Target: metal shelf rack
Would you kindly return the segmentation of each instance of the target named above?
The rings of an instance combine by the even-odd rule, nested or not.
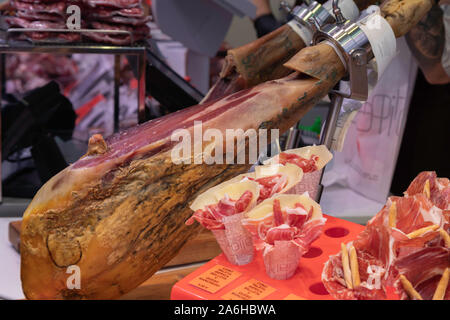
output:
[[[5,67],[6,55],[14,53],[26,53],[73,54],[106,54],[115,56],[114,63],[114,129],[117,133],[119,129],[119,114],[120,96],[119,92],[120,82],[120,59],[122,55],[137,57],[138,103],[138,122],[143,123],[146,119],[145,115],[146,77],[146,53],[148,46],[147,41],[139,42],[134,42],[132,34],[127,31],[117,30],[100,30],[82,29],[78,30],[58,29],[43,29],[10,28],[6,30],[0,30],[0,105],[3,97],[6,92],[6,82]],[[79,33],[80,35],[91,32],[93,33],[118,34],[130,36],[132,44],[125,46],[111,45],[99,43],[69,43],[46,41],[33,42],[26,40],[18,40],[10,36],[13,34],[22,33],[28,33],[31,32],[68,33]],[[0,182],[0,204],[2,201],[2,196],[1,179]],[[1,136],[0,138],[0,159],[1,157]],[[0,167],[0,180],[1,178],[1,165]],[[1,112],[0,114],[0,124],[1,122]]]

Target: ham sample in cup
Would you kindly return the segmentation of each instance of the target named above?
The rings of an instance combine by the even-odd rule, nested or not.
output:
[[[243,227],[241,222],[243,215],[242,213],[224,217],[222,221],[225,229],[213,230],[212,231],[222,251],[227,258],[229,262],[235,265],[246,265],[253,261],[254,253],[254,247],[251,234]]]
[[[272,158],[263,163],[267,165],[272,164],[290,165],[288,164],[295,165],[303,170],[303,178],[291,188],[283,193],[290,194],[296,194],[300,195],[308,192],[311,198],[318,201],[319,193],[319,186],[323,169],[327,163],[328,163],[332,160],[333,156],[329,150],[325,146],[321,145],[322,146],[311,146],[297,149],[287,150]]]
[[[289,279],[293,277],[298,267],[299,261],[301,257],[304,253],[300,248],[291,241],[275,241],[274,245],[266,248],[263,254],[263,258],[267,275],[272,279],[281,280],[285,280]]]
[[[237,182],[230,181],[219,185],[198,196],[191,206],[195,213],[186,221],[186,225],[190,225],[197,221],[204,227],[212,231],[220,247],[230,263],[237,265],[244,265],[249,263],[253,260],[254,254],[254,249],[252,237],[249,231],[242,226],[242,221],[244,213],[255,207],[259,194],[259,185],[255,181],[248,180]]]
[[[266,200],[258,205],[246,214],[246,218],[242,220],[242,224],[247,228],[254,237],[263,242],[263,257],[267,275],[273,279],[284,280],[291,278],[296,272],[300,258],[307,252],[314,241],[319,238],[322,233],[325,222],[320,206],[307,195],[292,195],[282,194]]]

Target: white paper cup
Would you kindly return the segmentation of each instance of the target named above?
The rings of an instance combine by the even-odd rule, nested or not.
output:
[[[322,170],[312,172],[308,173],[304,173],[302,180],[285,193],[288,194],[293,194],[302,195],[306,192],[308,192],[311,199],[317,201],[319,193],[319,187]]]
[[[275,245],[270,248],[267,248],[263,255],[264,262],[267,274],[270,278],[278,280],[286,280],[292,277],[295,273],[298,267],[299,261],[302,254],[300,248],[294,244],[290,241],[275,241]]]
[[[243,214],[236,214],[236,215],[225,217],[222,222],[224,223],[225,229],[219,230],[212,230],[213,233],[222,251],[227,258],[229,262],[235,265],[246,265],[253,261],[254,255],[254,247],[252,239],[252,236],[247,229],[242,226],[241,221],[243,217]]]

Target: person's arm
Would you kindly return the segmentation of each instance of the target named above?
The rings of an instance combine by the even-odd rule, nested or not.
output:
[[[265,15],[272,14],[271,8],[270,5],[269,0],[252,0],[253,3],[256,7],[256,19],[261,16]]]
[[[442,64],[442,58],[445,47],[445,29],[443,19],[443,13],[440,7],[436,4],[425,18],[415,27],[410,32],[406,37],[407,42],[409,46],[428,82],[432,84],[443,84],[450,83],[450,77],[446,72]],[[441,1],[441,5],[450,2],[449,0]]]
[[[270,5],[269,0],[252,0],[257,9],[256,14],[254,21],[254,25],[257,32],[258,37],[261,37],[273,31],[282,25],[277,20],[272,13]]]

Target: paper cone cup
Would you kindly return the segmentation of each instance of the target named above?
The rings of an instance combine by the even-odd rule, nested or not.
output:
[[[239,214],[223,218],[225,230],[211,230],[229,262],[235,265],[246,265],[253,261],[254,253],[254,248],[251,234],[242,226],[241,221],[244,215]]]
[[[263,255],[266,272],[269,277],[273,279],[280,280],[286,280],[292,277],[295,273],[298,267],[299,261],[301,257],[301,253],[299,247],[292,243],[292,241],[275,241],[275,245],[270,248],[266,249]]]
[[[297,184],[290,189],[286,194],[294,194],[301,195],[308,191],[310,198],[316,201],[318,197],[319,193],[319,187],[322,170],[317,171],[308,173],[304,173],[302,181]]]

